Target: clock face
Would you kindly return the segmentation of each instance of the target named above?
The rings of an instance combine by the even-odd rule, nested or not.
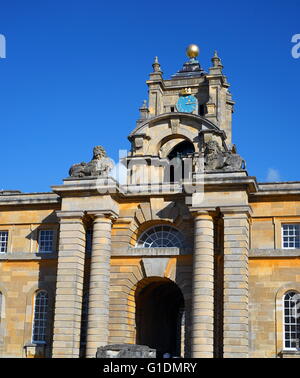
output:
[[[187,96],[183,96],[179,98],[177,102],[176,107],[179,112],[192,113],[195,109],[196,111],[197,101],[197,100],[195,96],[191,95]]]

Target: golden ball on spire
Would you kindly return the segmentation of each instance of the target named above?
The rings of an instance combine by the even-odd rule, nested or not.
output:
[[[189,58],[195,58],[199,55],[199,51],[200,51],[198,46],[194,44],[190,44],[186,49],[186,53]]]

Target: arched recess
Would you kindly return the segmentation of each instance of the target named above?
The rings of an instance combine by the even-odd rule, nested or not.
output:
[[[173,150],[183,144],[187,144],[192,147],[190,147],[191,152],[195,152],[198,147],[198,142],[194,142],[190,139],[182,135],[174,134],[176,135],[170,135],[160,140],[159,151],[159,157],[161,158],[165,158],[169,157]]]
[[[182,349],[187,357],[190,355],[190,330],[192,287],[192,256],[184,256],[180,262],[177,257],[155,258],[154,264],[151,264],[152,257],[146,258],[142,257],[128,259],[125,267],[124,264],[118,265],[116,260],[112,259],[110,294],[110,308],[109,341],[110,344],[119,343],[125,343],[136,344],[136,304],[135,300],[136,292],[155,280],[167,279],[177,284],[181,291],[184,298],[186,312],[185,313],[186,323]],[[157,261],[158,265],[151,270],[145,269],[144,263],[149,263],[154,266]],[[162,263],[165,269],[158,269]],[[150,272],[151,276],[146,274]]]
[[[195,147],[193,143],[187,140],[184,140],[174,146],[170,151],[167,156],[169,162],[166,166],[164,172],[164,181],[172,183],[179,182],[183,179],[192,179],[193,166],[192,161],[190,158],[195,151]]]
[[[300,283],[298,282],[289,282],[280,288],[277,292],[275,298],[275,320],[276,342],[276,355],[279,355],[284,349],[284,314],[283,299],[285,294],[291,291],[295,291],[299,293],[300,293]]]
[[[132,343],[144,343],[150,346],[155,347],[148,338],[147,344],[147,334],[145,338],[141,337],[140,330],[143,327],[141,315],[141,306],[144,304],[136,302],[143,293],[147,295],[146,291],[152,292],[153,297],[158,299],[156,304],[152,301],[144,308],[148,311],[151,305],[159,307],[162,304],[159,299],[160,296],[159,291],[167,295],[171,295],[171,299],[178,295],[176,303],[174,302],[176,315],[173,319],[173,325],[177,318],[177,326],[180,326],[180,330],[177,328],[177,337],[179,332],[181,336],[176,338],[176,345],[174,344],[175,349],[171,350],[159,350],[160,358],[162,352],[167,352],[187,357],[191,356],[190,355],[191,315],[192,284],[190,279],[192,271],[192,266],[190,270],[186,267],[175,267],[176,263],[175,258],[173,261],[169,261],[169,265],[166,270],[167,275],[163,276],[155,276],[145,277],[139,281],[133,286],[128,294],[128,302],[130,305],[129,313],[134,314],[134,322],[129,328],[131,328],[133,337],[130,341]],[[165,284],[170,284],[170,286],[162,286]],[[153,322],[156,319],[154,315]],[[181,300],[179,297],[182,295]]]
[[[162,199],[156,199],[149,202],[139,204],[136,211],[133,220],[130,225],[130,232],[129,234],[130,238],[128,241],[131,246],[134,247],[139,237],[146,229],[159,224],[169,224],[179,229],[184,234],[186,243],[186,248],[191,248],[193,244],[193,219],[185,203],[179,201],[177,202],[166,202]]]
[[[173,356],[180,356],[183,354],[181,341],[184,339],[184,328],[183,319],[185,307],[184,298],[179,286],[169,279],[157,277],[152,277],[141,281],[135,293],[135,298],[136,310],[135,314],[136,330],[136,343],[140,345],[146,345],[157,350],[157,357],[162,357],[166,352]]]

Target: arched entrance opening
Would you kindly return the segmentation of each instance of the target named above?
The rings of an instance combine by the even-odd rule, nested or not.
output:
[[[168,353],[172,356],[180,356],[182,348],[184,333],[183,319],[184,315],[184,299],[181,291],[177,285],[169,279],[159,278],[153,278],[153,281],[149,283],[136,293],[135,297],[136,305],[136,343],[142,345],[146,345],[157,350],[157,357],[163,357],[164,353]]]
[[[187,167],[189,166],[184,167],[184,164],[188,165],[188,161],[185,162],[184,158],[190,154],[194,154],[195,150],[193,143],[189,141],[185,140],[174,147],[168,155],[168,159],[170,163],[169,170],[169,178],[170,183],[186,179],[190,177],[185,177],[190,174],[189,170],[193,167]]]

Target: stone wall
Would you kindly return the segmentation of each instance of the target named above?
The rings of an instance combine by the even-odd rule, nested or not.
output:
[[[265,259],[261,258],[259,259],[250,259],[249,264],[249,312],[250,316],[249,325],[249,347],[250,351],[249,356],[253,358],[277,357],[283,348],[283,330],[282,326],[283,318],[281,303],[284,293],[292,289],[300,291],[300,262],[299,258],[291,258]]]
[[[39,261],[10,261],[0,262],[0,290],[4,297],[1,321],[1,329],[2,333],[0,341],[0,357],[26,357],[24,346],[31,343],[32,333],[32,325],[34,306],[34,297],[36,292],[40,289],[48,290],[49,298],[49,328],[47,331],[47,346],[46,355],[51,356],[51,349],[53,326],[53,314],[56,277],[56,260],[43,260]]]

